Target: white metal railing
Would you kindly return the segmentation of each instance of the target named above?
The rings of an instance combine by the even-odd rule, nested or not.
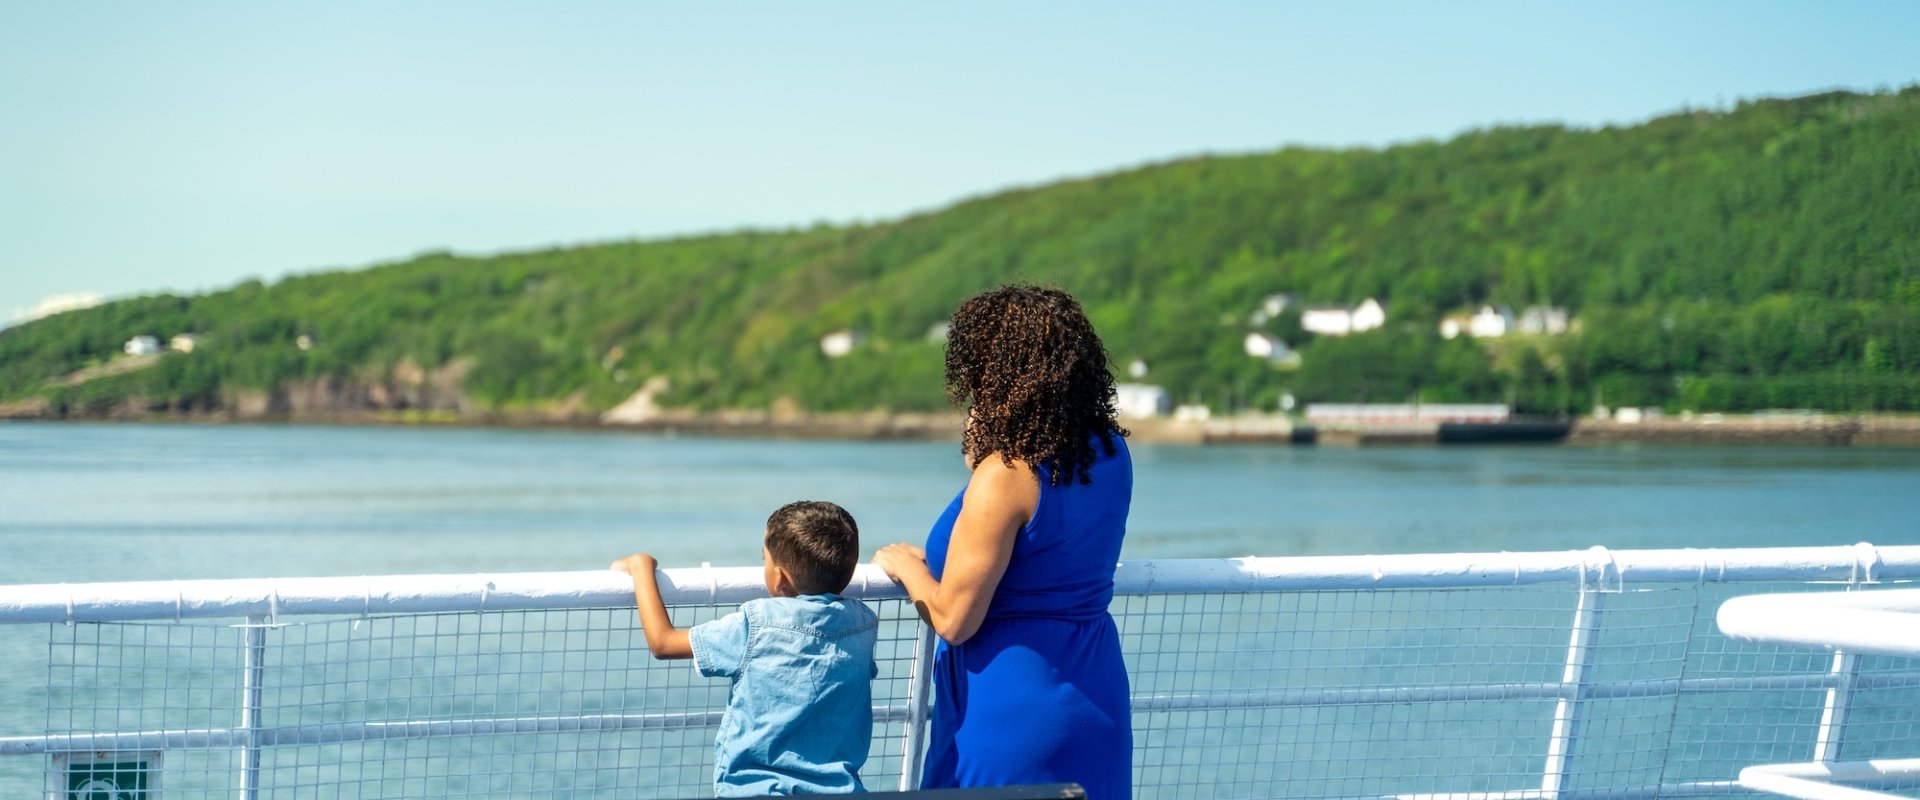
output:
[[[1838,754],[1843,735],[1857,658],[1868,654],[1920,659],[1920,588],[1878,591],[1792,595],[1759,595],[1734,598],[1722,605],[1716,616],[1721,631],[1734,639],[1830,650],[1833,654],[1832,671],[1841,680],[1828,691],[1827,709],[1821,720],[1821,735],[1812,760],[1747,767],[1740,772],[1739,781],[1745,787],[1804,800],[1887,800],[1901,796],[1891,792],[1857,789],[1839,784],[1858,783],[1879,786],[1920,786],[1920,758],[1840,760]]]
[[[1152,560],[1122,562],[1115,574],[1115,595],[1456,588],[1565,584],[1593,592],[1619,591],[1627,584],[1794,582],[1876,583],[1920,580],[1920,545],[1884,547],[1863,543],[1851,546],[1771,548],[1565,551]],[[167,581],[0,586],[0,623],[99,622],[319,615],[421,614],[466,611],[550,610],[619,607],[631,602],[631,583],[618,572],[600,571]],[[764,577],[758,567],[705,567],[662,570],[661,592],[668,605],[731,605],[765,595]],[[862,564],[845,594],[865,600],[899,599],[905,594],[875,567]]]
[[[1860,593],[1856,592],[1790,595],[1760,595],[1732,598],[1716,614],[1721,631],[1736,639],[1824,649],[1841,652],[1909,657],[1920,656],[1920,589],[1902,589]]]
[[[1757,753],[1879,748],[1920,737],[1913,720],[1886,709],[1920,700],[1920,665],[1900,655],[1854,655],[1844,664],[1718,637],[1707,618],[1719,593],[1755,585],[1868,587],[1920,579],[1920,546],[1848,547],[1487,553],[1137,561],[1119,566],[1114,603],[1134,686],[1137,794],[1143,797],[1416,797],[1428,800],[1591,800],[1741,793],[1737,770]],[[0,757],[169,753],[167,796],[223,793],[248,797],[309,794],[333,781],[327,796],[552,794],[606,796],[695,790],[724,695],[648,658],[632,637],[630,582],[617,572],[573,572],[0,586],[0,622],[49,625],[48,730],[0,738]],[[880,572],[862,566],[847,593],[873,603],[890,625],[876,697],[876,768],[905,787],[917,784],[932,638]],[[666,569],[661,590],[677,615],[711,616],[765,592],[759,568]],[[597,758],[592,778],[560,789],[552,771]],[[472,742],[489,736],[502,744],[408,750],[411,741]]]

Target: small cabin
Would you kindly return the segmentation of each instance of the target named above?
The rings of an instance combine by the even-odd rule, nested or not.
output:
[[[1270,334],[1259,332],[1251,332],[1246,335],[1243,344],[1243,349],[1247,356],[1273,361],[1277,361],[1285,358],[1289,351],[1285,343],[1278,338]]]
[[[1301,317],[1301,325],[1304,330],[1321,335],[1340,336],[1377,329],[1383,326],[1386,320],[1386,307],[1376,299],[1369,297],[1351,309],[1340,307],[1314,307],[1303,309]]]
[[[1350,313],[1350,328],[1354,333],[1377,329],[1383,326],[1386,320],[1386,311],[1385,306],[1375,299],[1369,297],[1356,306]]]
[[[1172,399],[1163,387],[1155,385],[1132,383],[1120,383],[1115,385],[1116,393],[1116,410],[1121,418],[1151,419],[1167,415],[1172,410]]]
[[[137,335],[126,341],[123,346],[123,351],[130,356],[145,356],[159,353],[161,349],[158,338],[150,335]]]
[[[1352,331],[1352,319],[1350,310],[1340,307],[1310,307],[1303,310],[1301,316],[1301,325],[1303,329],[1314,334],[1330,336],[1344,336]]]
[[[823,354],[830,358],[838,358],[846,356],[865,340],[865,336],[856,331],[848,330],[842,330],[830,333],[822,337],[819,345]]]
[[[1513,331],[1514,319],[1511,309],[1503,306],[1484,305],[1470,317],[1468,333],[1475,338],[1496,338],[1504,336]]]

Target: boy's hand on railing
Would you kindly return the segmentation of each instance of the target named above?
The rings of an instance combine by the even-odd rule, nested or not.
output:
[[[658,564],[656,559],[648,553],[638,552],[615,560],[610,565],[609,569],[625,572],[631,574],[641,574],[650,575],[656,571]]]
[[[693,657],[688,631],[674,628],[660,593],[655,573],[658,567],[657,560],[648,553],[638,552],[613,561],[609,569],[628,573],[632,578],[636,607],[650,652],[657,658],[674,659]]]

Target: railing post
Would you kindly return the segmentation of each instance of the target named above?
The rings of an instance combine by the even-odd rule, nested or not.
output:
[[[922,621],[918,625],[906,700],[907,720],[903,746],[901,775],[898,790],[911,791],[919,789],[924,757],[924,737],[929,718],[932,678],[932,662],[936,644],[932,627]]]
[[[1586,692],[1585,675],[1592,663],[1594,638],[1597,632],[1608,570],[1613,569],[1618,580],[1617,569],[1603,549],[1597,548],[1607,560],[1591,570],[1583,564],[1577,602],[1561,680],[1562,694],[1557,702],[1544,765],[1541,789],[1547,798],[1557,798],[1565,785],[1578,735]]]
[[[1813,759],[1820,762],[1837,762],[1844,741],[1853,691],[1858,680],[1858,664],[1856,654],[1835,650],[1829,670],[1833,682],[1825,693],[1822,714],[1817,733]],[[1868,543],[1855,544],[1856,566],[1848,582],[1847,591],[1856,591],[1862,584],[1874,581],[1874,570],[1878,563],[1878,552]]]
[[[256,800],[259,791],[260,745],[259,732],[262,725],[262,690],[265,667],[265,638],[269,623],[267,617],[249,616],[242,627],[245,637],[242,665],[242,678],[238,728],[243,737],[241,749],[237,792],[238,800]]]
[[[1857,655],[1835,651],[1829,671],[1834,681],[1826,692],[1813,755],[1814,761],[1827,762],[1837,761],[1843,743],[1851,697],[1858,676]]]

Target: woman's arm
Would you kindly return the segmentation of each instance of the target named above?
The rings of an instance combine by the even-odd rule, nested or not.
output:
[[[942,580],[933,580],[922,549],[906,544],[888,545],[877,554],[873,562],[904,587],[921,615],[940,637],[952,644],[961,644],[978,631],[997,586],[1006,571],[1018,533],[1033,516],[1039,497],[1038,477],[1026,463],[1018,461],[1009,466],[995,453],[982,460],[974,470],[950,538]]]
[[[673,626],[658,588],[655,573],[657,562],[650,554],[636,553],[613,562],[610,568],[630,573],[633,581],[636,604],[650,652],[658,659],[678,659],[691,658],[693,654],[688,633]]]

